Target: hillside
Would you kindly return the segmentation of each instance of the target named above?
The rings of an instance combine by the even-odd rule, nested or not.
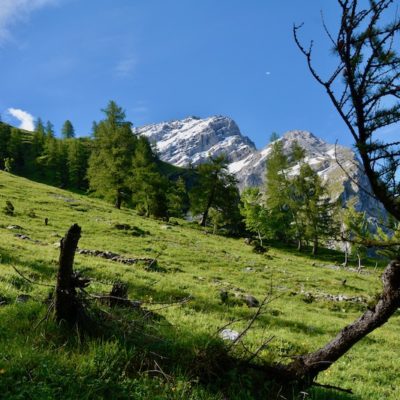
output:
[[[15,206],[15,217],[2,214],[0,230],[0,392],[5,399],[76,399],[129,399],[239,399],[268,398],[268,382],[252,390],[252,378],[237,371],[227,371],[222,368],[205,376],[203,370],[223,353],[223,342],[216,333],[218,329],[233,319],[242,319],[229,327],[240,332],[255,313],[233,295],[250,294],[261,300],[272,289],[274,299],[243,341],[248,348],[255,350],[266,337],[275,337],[260,355],[263,361],[282,361],[292,356],[310,351],[323,344],[345,325],[356,318],[380,289],[380,269],[368,268],[361,274],[334,266],[342,262],[341,253],[327,252],[314,259],[285,248],[272,247],[266,255],[255,254],[243,241],[208,234],[184,221],[169,224],[139,217],[131,209],[116,210],[106,203],[0,172],[0,208],[4,207],[7,199]],[[129,298],[142,301],[144,307],[155,312],[158,318],[146,318],[124,308],[113,313],[104,305],[92,303],[94,308],[102,308],[107,315],[108,330],[100,337],[85,337],[79,331],[69,334],[53,323],[47,314],[47,305],[43,303],[52,289],[43,285],[53,285],[55,281],[60,239],[71,224],[76,222],[82,226],[81,249],[111,251],[126,257],[157,257],[157,268],[147,270],[144,264],[127,265],[98,257],[76,254],[75,268],[93,280],[87,291],[92,294],[108,293],[113,282],[120,280],[129,284]],[[310,399],[397,399],[400,384],[399,347],[400,316],[398,312],[387,324],[367,337],[319,378],[319,382],[354,389],[354,397],[323,389],[312,389]],[[230,292],[230,303],[222,304],[220,291]],[[116,228],[116,224],[127,224],[131,229],[121,230]],[[167,306],[159,303],[175,303],[188,298],[186,303]],[[30,283],[16,272],[13,267],[35,283]]]

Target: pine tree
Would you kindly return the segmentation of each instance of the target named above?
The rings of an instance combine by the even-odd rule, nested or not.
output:
[[[66,120],[63,125],[61,133],[63,138],[66,139],[74,138],[75,136],[75,131],[73,126],[70,120]]]
[[[346,229],[344,237],[350,245],[351,252],[357,256],[358,262],[358,270],[361,270],[362,264],[361,266],[362,258],[367,254],[367,248],[365,244],[368,240],[372,239],[371,227],[365,212],[357,211],[355,207],[354,202],[350,202],[347,206],[345,211],[344,218],[344,224]]]
[[[22,131],[16,128],[11,128],[11,132],[10,137],[8,144],[8,148],[9,158],[13,160],[12,166],[12,170],[11,172],[19,174],[23,171],[25,164],[25,160],[24,153],[25,155],[24,146],[24,136]]]
[[[135,147],[136,139],[132,132],[131,128],[132,124],[125,120],[125,112],[114,101],[110,101],[106,109],[103,110],[106,118],[94,126],[94,138],[92,152],[89,161],[88,174],[90,189],[99,195],[108,199],[114,199],[116,209],[120,208],[124,196],[128,198],[129,186],[128,181],[132,165],[132,157]]]
[[[265,206],[268,211],[268,227],[272,237],[275,239],[287,241],[290,237],[291,226],[293,219],[293,214],[290,210],[290,196],[291,184],[286,174],[289,167],[288,157],[284,154],[282,141],[275,141],[272,145],[272,150],[267,160],[266,171],[266,183]]]
[[[241,197],[241,203],[240,212],[244,219],[245,224],[248,231],[256,233],[260,243],[260,246],[263,246],[263,239],[269,236],[268,221],[268,211],[263,203],[262,194],[259,188],[251,187],[253,188],[248,188],[243,191]]]
[[[183,178],[179,177],[176,183],[174,182],[170,182],[170,187],[167,194],[168,212],[169,217],[177,217],[181,218],[184,217],[188,209],[189,200],[185,182]]]
[[[219,156],[215,158],[211,158],[210,162],[199,165],[196,169],[198,176],[198,180],[197,184],[192,190],[189,195],[190,196],[191,210],[194,215],[201,215],[200,225],[205,227],[208,220],[210,208],[214,208],[223,213],[226,223],[232,227],[240,221],[239,204],[240,198],[235,179],[228,171],[227,166],[227,161],[225,156]]]
[[[132,176],[130,181],[132,194],[134,203],[139,212],[148,217],[151,216],[158,218],[168,218],[167,203],[167,199],[166,195],[168,184],[167,179],[162,176],[158,170],[156,157],[147,138],[142,136],[137,139],[137,142],[132,163]]]
[[[299,174],[293,178],[292,208],[299,241],[301,247],[301,241],[303,238],[312,242],[312,255],[316,254],[321,240],[326,239],[330,239],[336,235],[338,228],[334,219],[335,205],[329,198],[326,188],[318,174],[313,170],[309,164],[301,162]]]
[[[67,150],[68,180],[71,187],[78,189],[85,189],[87,185],[86,173],[88,165],[89,152],[88,147],[83,140],[78,139],[66,140]]]
[[[5,167],[5,159],[10,157],[9,156],[8,147],[8,143],[10,139],[11,134],[11,130],[10,126],[7,125],[0,122],[0,169],[4,169]]]

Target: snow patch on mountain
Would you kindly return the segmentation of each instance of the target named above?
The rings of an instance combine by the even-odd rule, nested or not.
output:
[[[272,143],[257,151],[253,142],[241,133],[239,127],[231,118],[222,116],[213,116],[208,118],[201,119],[196,117],[191,117],[181,120],[165,122],[134,128],[134,133],[146,136],[156,147],[162,160],[181,167],[195,166],[221,154],[225,154],[229,163],[229,171],[235,175],[240,189],[251,186],[263,186],[265,178],[266,161],[272,150]],[[354,152],[349,148],[339,145],[329,144],[307,131],[301,130],[293,130],[286,133],[278,140],[282,141],[284,151],[289,153],[295,141],[305,150],[306,156],[305,160],[321,177],[327,184],[333,198],[341,198],[346,201],[353,197],[357,197],[357,208],[365,210],[371,215],[382,214],[382,206],[367,194],[360,187],[369,190],[369,183]],[[290,172],[296,174],[296,165]]]

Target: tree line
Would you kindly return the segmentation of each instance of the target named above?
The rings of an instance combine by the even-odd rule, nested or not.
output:
[[[73,124],[68,119],[62,127],[61,138],[55,136],[53,124],[38,119],[34,132],[28,132],[0,123],[0,169],[64,188],[88,192],[112,202],[117,209],[123,205],[136,209],[140,215],[164,219],[192,216],[203,227],[210,226],[214,233],[245,236],[256,235],[260,248],[264,248],[265,241],[277,241],[296,245],[299,252],[308,244],[315,255],[320,246],[326,246],[329,242],[341,240],[346,243],[345,249],[357,254],[360,266],[367,249],[364,245],[354,243],[353,238],[371,238],[371,226],[365,213],[357,211],[353,204],[343,209],[340,200],[332,201],[326,185],[305,160],[305,152],[296,142],[289,152],[284,152],[282,141],[275,134],[267,162],[265,188],[246,188],[240,196],[235,177],[229,172],[227,159],[223,156],[216,157],[194,168],[185,169],[172,166],[160,160],[156,151],[146,137],[135,135],[123,109],[111,100],[103,111],[104,119],[94,123],[90,137],[76,138]],[[387,230],[379,229],[377,235],[387,235]]]

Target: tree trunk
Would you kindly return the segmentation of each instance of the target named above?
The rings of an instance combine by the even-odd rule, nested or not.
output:
[[[360,272],[362,268],[361,261],[361,257],[359,252],[357,252],[358,263],[358,267],[357,271],[358,273]]]
[[[61,239],[60,246],[59,268],[57,278],[57,282],[55,294],[55,315],[58,322],[64,320],[70,325],[75,324],[77,320],[79,304],[76,298],[76,291],[74,283],[73,270],[74,255],[81,235],[81,229],[77,224],[73,224],[70,228],[63,239]]]
[[[316,255],[317,254],[318,246],[318,238],[314,238],[313,243],[312,251],[312,255]]]
[[[119,190],[117,190],[117,193],[115,203],[115,208],[120,209],[121,207],[122,202],[122,198],[121,191]]]
[[[263,243],[261,233],[259,230],[257,231],[260,244],[261,247],[263,247]]]
[[[297,244],[297,250],[300,251],[302,250],[302,243],[301,239],[298,239]]]
[[[345,254],[343,255],[345,255],[344,264],[343,262],[343,267],[346,268],[348,267],[348,245],[346,242],[345,247],[345,252],[344,250]]]
[[[277,371],[281,378],[296,380],[310,384],[316,377],[321,372],[327,369],[337,360],[347,352],[351,347],[368,334],[385,323],[400,306],[400,260],[393,260],[387,267],[382,275],[383,289],[378,302],[374,307],[368,309],[362,316],[339,332],[337,336],[330,342],[315,352],[301,356],[287,366],[281,365],[277,367]]]

